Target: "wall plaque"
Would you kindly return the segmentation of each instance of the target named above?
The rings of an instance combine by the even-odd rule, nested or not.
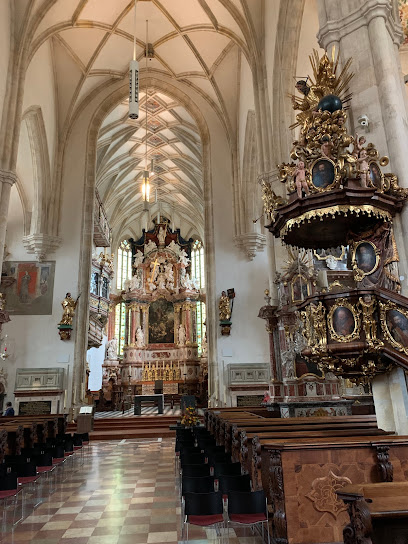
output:
[[[32,415],[40,415],[51,414],[51,401],[23,401],[19,403],[19,416],[23,415],[27,416]]]
[[[264,395],[238,395],[237,398],[237,407],[252,406],[261,406],[262,400],[263,402]]]

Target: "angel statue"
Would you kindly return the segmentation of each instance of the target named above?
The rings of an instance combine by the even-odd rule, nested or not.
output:
[[[229,298],[225,291],[222,291],[222,294],[219,301],[219,317],[220,321],[229,321],[231,317],[230,299]]]
[[[65,297],[61,304],[63,308],[63,313],[62,318],[59,324],[62,325],[72,325],[73,319],[80,295],[79,295],[75,301],[71,296],[71,293],[68,292]]]

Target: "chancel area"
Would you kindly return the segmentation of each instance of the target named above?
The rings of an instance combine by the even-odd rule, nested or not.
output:
[[[295,544],[408,544],[408,259],[408,5],[405,0],[4,0],[0,4],[0,413],[0,511],[4,543],[101,544],[207,542]]]

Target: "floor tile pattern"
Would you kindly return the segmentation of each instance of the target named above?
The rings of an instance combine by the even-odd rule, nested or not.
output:
[[[1,535],[0,544],[151,544],[160,543],[175,544],[180,542],[180,500],[174,472],[174,440],[160,439],[156,441],[128,440],[93,443],[83,465],[77,463],[64,482],[58,482],[54,493],[45,496],[42,503],[11,531]],[[249,530],[237,529],[237,533],[230,529],[229,543],[234,544],[258,544],[262,539],[253,536]],[[189,534],[190,542],[200,544],[217,542],[214,531],[191,527]]]

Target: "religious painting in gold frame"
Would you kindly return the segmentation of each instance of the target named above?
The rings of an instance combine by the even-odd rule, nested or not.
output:
[[[333,306],[331,307],[327,317],[330,334],[331,338],[339,342],[350,342],[359,338],[360,336],[360,311],[357,309],[344,298],[339,298]]]
[[[291,299],[292,303],[297,303],[301,302],[311,294],[311,290],[310,283],[305,275],[301,274],[297,274],[292,278],[291,283]]]
[[[369,180],[371,185],[377,189],[377,190],[382,191],[384,190],[384,177],[378,164],[375,160],[373,160],[369,162]]]
[[[400,307],[393,302],[389,301],[386,303],[379,302],[380,306],[380,321],[382,330],[385,337],[391,344],[392,346],[408,355],[408,311]]]
[[[363,278],[372,274],[377,270],[380,262],[379,250],[374,243],[368,240],[363,240],[353,244],[351,254],[352,266],[354,273],[354,277],[356,281],[362,281]]]
[[[319,158],[313,162],[311,169],[312,174],[311,176],[312,180],[311,181],[312,187],[315,191],[322,192],[333,189],[336,185],[338,180],[338,173],[337,168],[334,162],[327,158]]]

